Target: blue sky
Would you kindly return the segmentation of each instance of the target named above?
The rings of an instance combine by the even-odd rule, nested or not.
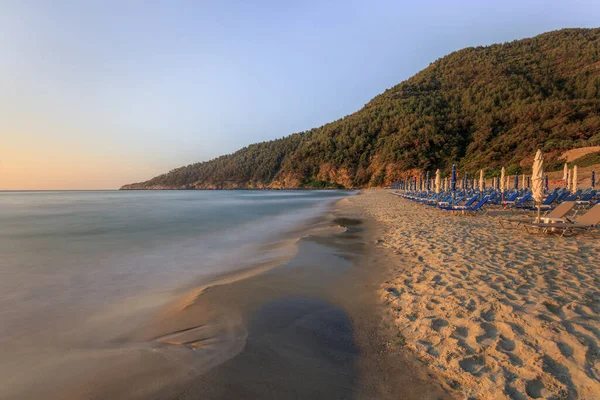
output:
[[[231,152],[250,143],[267,140],[316,127],[357,110],[377,94],[418,72],[435,60],[459,48],[510,41],[565,27],[597,27],[600,23],[600,2],[596,1],[362,1],[131,1],[3,0],[0,9],[0,189],[71,189],[116,188],[127,182],[144,180],[169,169]]]

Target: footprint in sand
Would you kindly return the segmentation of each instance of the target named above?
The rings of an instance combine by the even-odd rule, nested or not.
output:
[[[431,324],[431,328],[436,331],[440,333],[441,329],[449,325],[449,324],[446,320],[438,318],[437,318],[433,320]]]
[[[498,343],[498,349],[501,350],[511,352],[509,351],[514,351],[516,346],[514,341],[509,339],[502,335],[500,335],[500,340]]]
[[[508,322],[507,324],[511,327],[512,331],[517,335],[523,335],[525,332],[524,328],[520,325],[516,323]]]
[[[481,313],[481,317],[486,321],[488,322],[492,322],[494,321],[496,316],[495,312],[491,309],[488,309],[488,310]]]
[[[560,382],[564,384],[567,388],[568,392],[568,398],[578,398],[577,391],[571,379],[571,375],[568,368],[561,364],[556,361],[547,355],[544,355],[542,359],[543,363],[542,368],[543,371],[551,375]]]
[[[526,383],[526,394],[535,399],[545,397],[550,394],[548,392],[539,378],[538,379],[532,380]]]
[[[565,358],[569,358],[573,356],[574,351],[572,347],[566,343],[562,342],[557,342],[556,344],[558,348],[561,353]]]
[[[485,322],[480,324],[481,329],[484,331],[484,334],[476,337],[476,341],[480,344],[485,345],[492,345],[495,340],[497,336],[497,330],[494,325],[490,323]]]
[[[512,365],[517,367],[521,367],[524,365],[523,360],[514,354],[509,352],[505,353],[508,357]]]
[[[469,331],[467,327],[461,326],[456,326],[452,336],[457,337],[467,338],[468,337],[468,333]]]
[[[512,400],[526,400],[529,398],[528,397],[520,392],[515,388],[508,385],[506,385],[505,388],[504,393]]]
[[[488,369],[485,363],[484,357],[479,355],[471,356],[463,359],[459,361],[459,365],[462,370],[471,374],[476,377],[482,376]]]

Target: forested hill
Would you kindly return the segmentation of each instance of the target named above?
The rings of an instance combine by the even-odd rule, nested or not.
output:
[[[484,47],[466,48],[439,59],[414,76],[379,95],[355,113],[321,127],[275,140],[251,145],[229,155],[176,169],[145,182],[124,186],[122,189],[195,188],[284,188],[333,186],[360,187],[385,185],[409,173],[440,168],[447,172],[454,161],[462,170],[474,172],[483,167],[489,176],[502,166],[507,166],[509,174],[529,165],[536,148],[542,148],[550,162],[566,149],[600,144],[600,29],[567,29],[543,34],[533,38]]]

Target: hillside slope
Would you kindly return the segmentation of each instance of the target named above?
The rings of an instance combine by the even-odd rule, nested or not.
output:
[[[600,145],[600,29],[564,29],[517,41],[489,46],[463,49],[441,58],[419,73],[374,98],[359,111],[321,127],[272,141],[255,144],[216,159],[179,168],[141,183],[126,185],[122,189],[249,188],[287,188],[341,185],[348,187],[382,186],[412,172],[436,168],[448,169],[450,164],[457,163],[462,170],[473,172],[483,167],[491,175],[501,166],[508,166],[508,173],[518,172],[538,147],[543,149],[549,161],[553,161],[565,150],[587,146]]]

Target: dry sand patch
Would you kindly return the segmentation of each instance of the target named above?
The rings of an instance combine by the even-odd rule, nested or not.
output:
[[[481,399],[572,398],[600,399],[600,273],[598,269],[600,250],[599,234],[564,238],[548,236],[532,236],[521,230],[506,230],[499,227],[496,214],[460,217],[392,196],[389,192],[372,190],[350,199],[367,215],[382,224],[382,236],[377,243],[398,253],[397,265],[391,266],[390,277],[380,290],[382,300],[387,303],[405,345],[442,377],[459,394]]]

